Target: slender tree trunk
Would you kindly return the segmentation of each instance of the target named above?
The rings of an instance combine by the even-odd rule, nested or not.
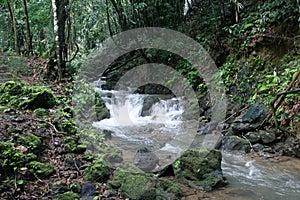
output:
[[[26,0],[23,0],[22,3],[23,8],[25,16],[25,20],[26,36],[26,55],[30,55],[32,52],[32,43],[30,29],[29,17],[28,15],[27,4]]]
[[[61,81],[63,77],[63,75],[65,68],[67,53],[67,48],[65,42],[65,28],[67,16],[66,9],[67,4],[68,6],[68,0],[51,0],[52,4],[53,16],[54,29],[55,41],[55,49],[57,57],[58,63],[57,61],[58,69],[58,80]]]
[[[58,80],[61,81],[62,77],[62,72],[60,62],[61,58],[59,53],[57,53],[59,48],[59,44],[58,27],[58,12],[56,0],[51,0],[52,5],[53,17],[53,21],[54,41],[54,48],[55,54],[53,54],[57,56],[57,58],[53,58],[58,60],[57,64],[58,66]]]
[[[17,28],[17,24],[16,19],[14,13],[14,0],[9,1],[9,0],[7,2],[7,3],[10,14],[11,20],[12,20],[12,24],[14,35],[14,42],[15,50],[18,56],[19,54],[20,56],[20,48],[18,38]]]

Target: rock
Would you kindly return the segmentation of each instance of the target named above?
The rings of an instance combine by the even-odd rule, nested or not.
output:
[[[134,167],[126,167],[126,170],[119,168],[114,172],[114,178],[109,183],[109,190],[113,191],[118,190],[121,194],[123,198],[138,200],[147,200],[158,199],[159,196],[161,200],[162,199],[178,199],[182,196],[182,192],[180,187],[175,183],[171,181],[164,179],[158,179],[152,175],[144,173],[140,170]],[[108,195],[110,194],[105,194]]]
[[[110,174],[112,169],[111,168],[110,166],[109,166],[100,159],[96,159],[93,164],[85,169],[84,172],[83,178],[85,181],[96,182],[106,182],[109,177]]]
[[[261,137],[259,133],[255,132],[247,132],[249,133],[245,134],[245,137],[253,144],[259,142],[261,139]]]
[[[232,126],[232,130],[236,133],[244,132],[248,132],[254,130],[258,128],[264,120],[267,114],[267,111],[264,105],[251,105],[246,112],[243,113],[235,119]]]
[[[154,187],[154,179],[150,176],[145,174],[139,173],[135,173],[128,172],[122,169],[117,169],[114,174],[114,179],[109,182],[109,187],[113,189],[118,189],[123,197],[126,198],[137,200],[143,200],[145,199],[145,195],[148,194],[148,198],[151,199],[155,199],[156,195]]]
[[[221,148],[223,150],[239,150],[247,152],[250,152],[250,147],[249,142],[245,139],[241,138],[237,136],[227,136],[223,138]]]
[[[150,116],[151,114],[151,109],[154,104],[160,101],[158,97],[156,96],[152,96],[148,95],[150,96],[146,96],[144,100],[142,109],[141,114],[141,116]]]
[[[79,199],[84,200],[93,200],[94,196],[98,195],[97,194],[97,190],[96,188],[93,184],[89,183],[84,183],[83,185],[82,183],[81,190],[81,198]]]
[[[278,151],[282,152],[282,155],[293,157],[295,157],[300,158],[300,139],[292,137],[290,137],[285,140],[283,144],[277,144],[276,149],[278,149]]]
[[[201,126],[200,127],[197,131],[199,135],[202,135],[211,134],[213,130],[215,130],[217,126],[217,122],[212,121],[212,122],[207,123]]]
[[[133,161],[133,164],[138,167],[142,170],[146,172],[150,172],[155,169],[159,161],[158,157],[153,153],[145,147],[138,149]]]
[[[260,130],[259,133],[260,137],[262,141],[262,143],[267,144],[272,143],[276,139],[274,135],[266,131],[262,130]]]
[[[47,109],[52,108],[56,103],[56,99],[50,89],[46,87],[40,86],[29,86],[31,87],[26,87],[23,91],[22,95],[25,96],[25,97],[22,102],[20,102],[19,106],[23,108],[30,109],[44,108]]]
[[[226,180],[222,175],[221,164],[222,156],[220,151],[213,149],[205,149],[203,150],[186,150],[173,164],[174,169],[176,177],[184,180],[188,181],[190,185],[197,187],[202,188],[207,191],[209,191],[220,186],[223,186],[227,184]]]
[[[260,151],[264,149],[264,145],[260,144],[256,143],[258,144],[254,144],[252,147],[255,152],[256,152]]]

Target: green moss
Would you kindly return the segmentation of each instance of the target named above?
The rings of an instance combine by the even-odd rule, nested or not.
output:
[[[63,140],[63,144],[64,142],[67,151],[70,152],[75,152],[77,148],[77,145],[75,139],[73,137],[67,136],[69,137],[65,137]]]
[[[101,159],[98,159],[90,166],[85,169],[83,178],[85,181],[98,182],[103,183],[101,182],[106,182],[109,177],[110,174],[112,169],[111,168],[108,164],[104,163]]]
[[[63,131],[69,134],[74,135],[77,133],[77,128],[75,122],[72,120],[65,120],[61,122],[61,124]]]
[[[33,151],[37,149],[41,145],[41,141],[39,137],[31,133],[28,136],[22,135],[19,136],[18,141],[19,144],[25,146],[29,151]]]
[[[114,178],[111,182],[110,180],[109,186],[114,189],[118,189],[125,198],[141,200],[144,199],[146,194],[151,194],[153,200],[154,198],[155,200],[156,193],[154,189],[154,194],[152,189],[154,185],[155,187],[155,182],[153,178],[144,174],[140,174],[138,173],[136,174],[130,173],[122,169],[119,169],[115,171]]]
[[[163,191],[168,193],[172,200],[173,199],[180,199],[183,195],[182,191],[179,185],[169,180],[165,179],[160,179],[158,185],[159,183],[159,189],[160,187]]]
[[[31,173],[37,174],[38,176],[42,177],[46,177],[50,175],[54,172],[54,168],[52,164],[46,164],[36,161],[31,161],[28,165],[29,168]]]
[[[24,96],[28,98],[27,99],[20,103],[19,106],[25,108],[29,109],[44,108],[46,109],[51,108],[57,103],[56,100],[56,99],[50,89],[46,87],[42,86],[32,86],[24,88],[23,93]]]
[[[69,191],[64,193],[63,194],[56,198],[54,199],[57,200],[79,200],[80,198],[81,197],[77,194],[73,192]]]
[[[0,142],[0,157],[3,161],[0,166],[0,170],[2,166],[6,168],[6,171],[11,171],[18,167],[23,166],[26,162],[26,156],[23,152],[16,148],[16,145],[11,141],[8,141],[4,142]]]
[[[38,108],[34,110],[34,114],[39,117],[49,116],[48,115],[48,111],[46,109],[42,108]]]
[[[179,159],[176,160],[173,165],[175,172],[176,177],[186,180],[191,181],[195,184],[201,187],[205,190],[210,190],[218,185],[226,184],[226,183],[222,176],[219,172],[221,172],[221,162],[222,156],[219,150],[211,149],[213,150],[207,149],[202,150],[186,150]]]

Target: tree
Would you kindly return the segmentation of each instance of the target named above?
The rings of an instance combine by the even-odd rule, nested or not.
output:
[[[26,0],[22,0],[22,4],[24,12],[25,17],[25,21],[26,35],[26,55],[28,55],[32,53],[32,38],[30,30],[30,26],[28,13],[27,6],[27,2]]]
[[[65,70],[67,53],[67,47],[65,43],[65,28],[67,16],[66,8],[68,4],[68,0],[51,0],[52,4],[53,14],[54,34],[54,47],[57,58],[58,74],[58,80],[61,81],[63,77],[63,74]]]
[[[18,38],[17,23],[15,16],[14,9],[14,0],[8,1],[10,0],[6,0],[9,11],[11,19],[13,31],[14,33],[14,44],[15,50],[18,56],[19,54],[20,56],[20,47]]]

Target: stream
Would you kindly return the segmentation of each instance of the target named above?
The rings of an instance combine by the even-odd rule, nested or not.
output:
[[[124,91],[102,90],[101,87],[102,83],[96,86],[96,90],[101,96],[110,112],[111,118],[92,123],[97,128],[111,132],[111,137],[109,141],[118,151],[122,152],[123,160],[126,163],[133,163],[137,151],[142,148],[146,148],[150,151],[158,155],[159,163],[158,169],[163,167],[173,162],[180,154],[185,149],[192,143],[188,138],[194,138],[194,123],[186,122],[182,121],[182,115],[184,111],[182,104],[183,98],[175,98],[169,95],[152,95],[134,94],[130,90]],[[282,158],[264,160],[256,156],[234,152],[227,152],[223,151],[222,167],[223,173],[230,184],[223,190],[219,192],[212,192],[212,199],[232,199],[240,200],[257,199],[266,200],[270,199],[275,200],[279,199],[292,200],[296,200],[300,199],[300,159]],[[183,136],[174,139],[178,134]]]

